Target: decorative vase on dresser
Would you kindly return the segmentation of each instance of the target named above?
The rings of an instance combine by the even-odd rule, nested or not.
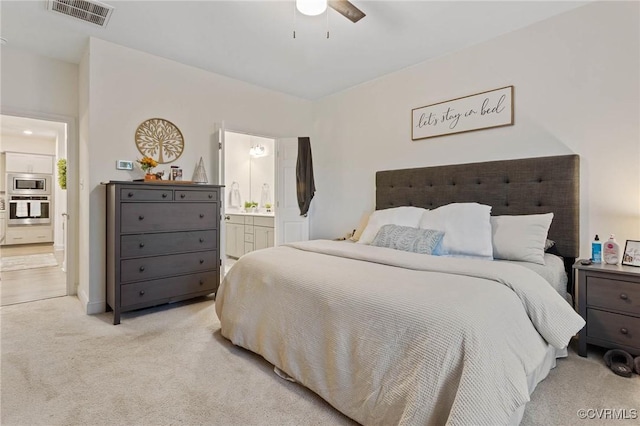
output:
[[[607,348],[615,348],[625,350],[633,355],[640,355],[640,268],[631,266],[620,265],[596,264],[585,265],[578,261],[572,266],[577,272],[577,284],[576,288],[579,314],[585,319],[586,325],[579,333],[579,355],[587,357],[587,343]]]
[[[114,324],[119,324],[121,313],[161,304],[183,300],[216,292],[220,282],[220,226],[221,186],[209,185],[172,184],[159,181],[154,183],[113,181],[106,184],[107,218],[107,285],[107,303],[114,313]]]

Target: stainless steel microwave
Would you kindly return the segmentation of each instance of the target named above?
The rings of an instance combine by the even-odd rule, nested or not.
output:
[[[35,195],[49,195],[52,191],[52,175],[48,174],[35,174],[13,173],[7,173],[7,189],[10,194]]]

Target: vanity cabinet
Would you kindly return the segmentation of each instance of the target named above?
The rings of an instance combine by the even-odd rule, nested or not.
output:
[[[220,244],[219,227],[220,223],[221,187],[216,185],[198,185],[162,183],[108,182],[107,190],[107,304],[114,312],[114,324],[119,324],[122,312],[183,300],[216,292],[220,282]]]
[[[274,222],[274,217],[254,217],[254,245],[253,249],[257,250],[274,246],[275,235]]]
[[[230,214],[225,216],[226,228],[226,255],[231,257],[238,258],[245,254],[255,250],[266,248],[274,246],[275,237],[274,220],[273,216],[253,215],[248,214],[242,215],[238,215]]]
[[[5,168],[7,173],[15,172],[20,173],[28,173],[53,174],[53,156],[49,155],[33,154],[11,152],[7,152],[5,159]]]
[[[242,256],[245,252],[244,239],[244,217],[239,215],[225,215],[225,221],[226,233],[225,252],[227,256],[238,258]]]

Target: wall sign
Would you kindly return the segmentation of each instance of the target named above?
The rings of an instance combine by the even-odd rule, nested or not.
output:
[[[412,140],[416,140],[503,126],[513,125],[514,108],[513,101],[513,94],[514,86],[509,86],[501,88],[451,100],[412,109]]]

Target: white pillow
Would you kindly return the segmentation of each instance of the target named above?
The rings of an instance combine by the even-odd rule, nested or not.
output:
[[[381,227],[388,224],[403,226],[413,227],[417,228],[423,213],[428,210],[416,207],[404,206],[406,207],[400,207],[374,211],[370,216],[367,225],[357,243],[362,244],[371,244]]]
[[[509,216],[499,216],[491,217],[493,248],[493,254],[494,258],[510,260],[530,262],[544,265],[544,255],[545,245],[549,228],[553,218],[553,213],[546,214]]]
[[[432,229],[444,232],[444,236],[440,245],[434,254],[447,255],[473,256],[493,260],[492,234],[490,218],[491,206],[483,205],[476,203],[452,203],[424,213],[421,219],[419,227],[425,229]]]

